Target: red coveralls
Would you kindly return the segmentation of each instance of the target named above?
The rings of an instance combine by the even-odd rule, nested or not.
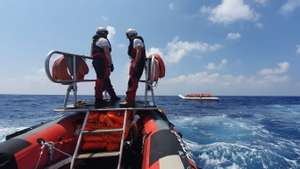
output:
[[[100,101],[103,100],[103,97],[102,92],[106,90],[109,94],[112,100],[117,97],[114,90],[109,77],[111,72],[111,59],[106,57],[104,53],[104,50],[97,46],[96,46],[94,42],[92,45],[92,55],[94,59],[93,62],[93,66],[96,72],[97,76],[97,77],[95,85],[95,94],[96,100]]]
[[[133,39],[130,43],[128,50],[128,54],[131,56],[131,60],[129,70],[129,75],[128,88],[126,94],[126,101],[129,103],[134,103],[135,101],[136,92],[138,87],[138,83],[143,72],[144,68],[146,55],[145,52],[145,46],[141,49],[140,53],[141,55],[139,58],[139,60],[136,59],[136,55],[137,51],[134,47],[133,49]],[[140,37],[136,37],[142,40],[142,41],[144,40]]]

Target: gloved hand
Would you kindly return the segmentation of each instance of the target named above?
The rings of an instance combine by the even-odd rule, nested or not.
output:
[[[115,65],[111,64],[111,72],[115,71],[114,70],[114,66]]]

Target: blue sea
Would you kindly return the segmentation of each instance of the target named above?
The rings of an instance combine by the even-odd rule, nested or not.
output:
[[[223,168],[234,169],[238,168],[253,169],[300,169],[300,97],[221,97],[219,102],[186,101],[174,96],[162,96],[157,98],[158,105],[164,109],[169,119],[183,135],[194,156],[195,160],[199,166],[205,169],[216,169]],[[0,95],[0,141],[4,141],[5,135],[30,126],[59,117],[62,114],[53,112],[52,108],[61,107],[63,102],[63,96],[20,95]]]

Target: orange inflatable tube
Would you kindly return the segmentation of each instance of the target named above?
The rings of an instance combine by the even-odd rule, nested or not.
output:
[[[144,134],[143,154],[142,169],[164,169],[177,168],[184,169],[188,168],[193,169],[197,169],[197,165],[191,157],[190,152],[186,149],[185,144],[182,139],[176,131],[168,121],[162,119],[161,116],[155,116],[155,114],[153,118],[149,117],[145,118],[143,122],[144,123],[143,136]]]

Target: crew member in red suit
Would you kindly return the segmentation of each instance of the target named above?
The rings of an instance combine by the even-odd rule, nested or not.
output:
[[[111,50],[112,50],[110,42],[107,37],[108,33],[109,33],[107,29],[103,27],[98,27],[96,33],[93,37],[93,41],[91,47],[91,54],[93,58],[94,58],[92,63],[96,73],[97,77],[95,85],[95,105],[98,107],[102,107],[108,104],[107,102],[103,100],[103,91],[107,91],[110,96],[111,102],[113,103],[121,99],[117,97],[110,80],[110,73],[113,72],[114,68],[112,61],[111,54]]]
[[[142,75],[144,69],[146,56],[144,40],[141,36],[138,36],[138,34],[136,30],[131,28],[127,30],[126,35],[129,40],[128,54],[131,60],[130,65],[129,71],[129,75],[128,88],[126,93],[126,97],[125,101],[120,104],[126,106],[131,107],[135,105],[135,101],[136,93],[138,87],[138,83]]]

